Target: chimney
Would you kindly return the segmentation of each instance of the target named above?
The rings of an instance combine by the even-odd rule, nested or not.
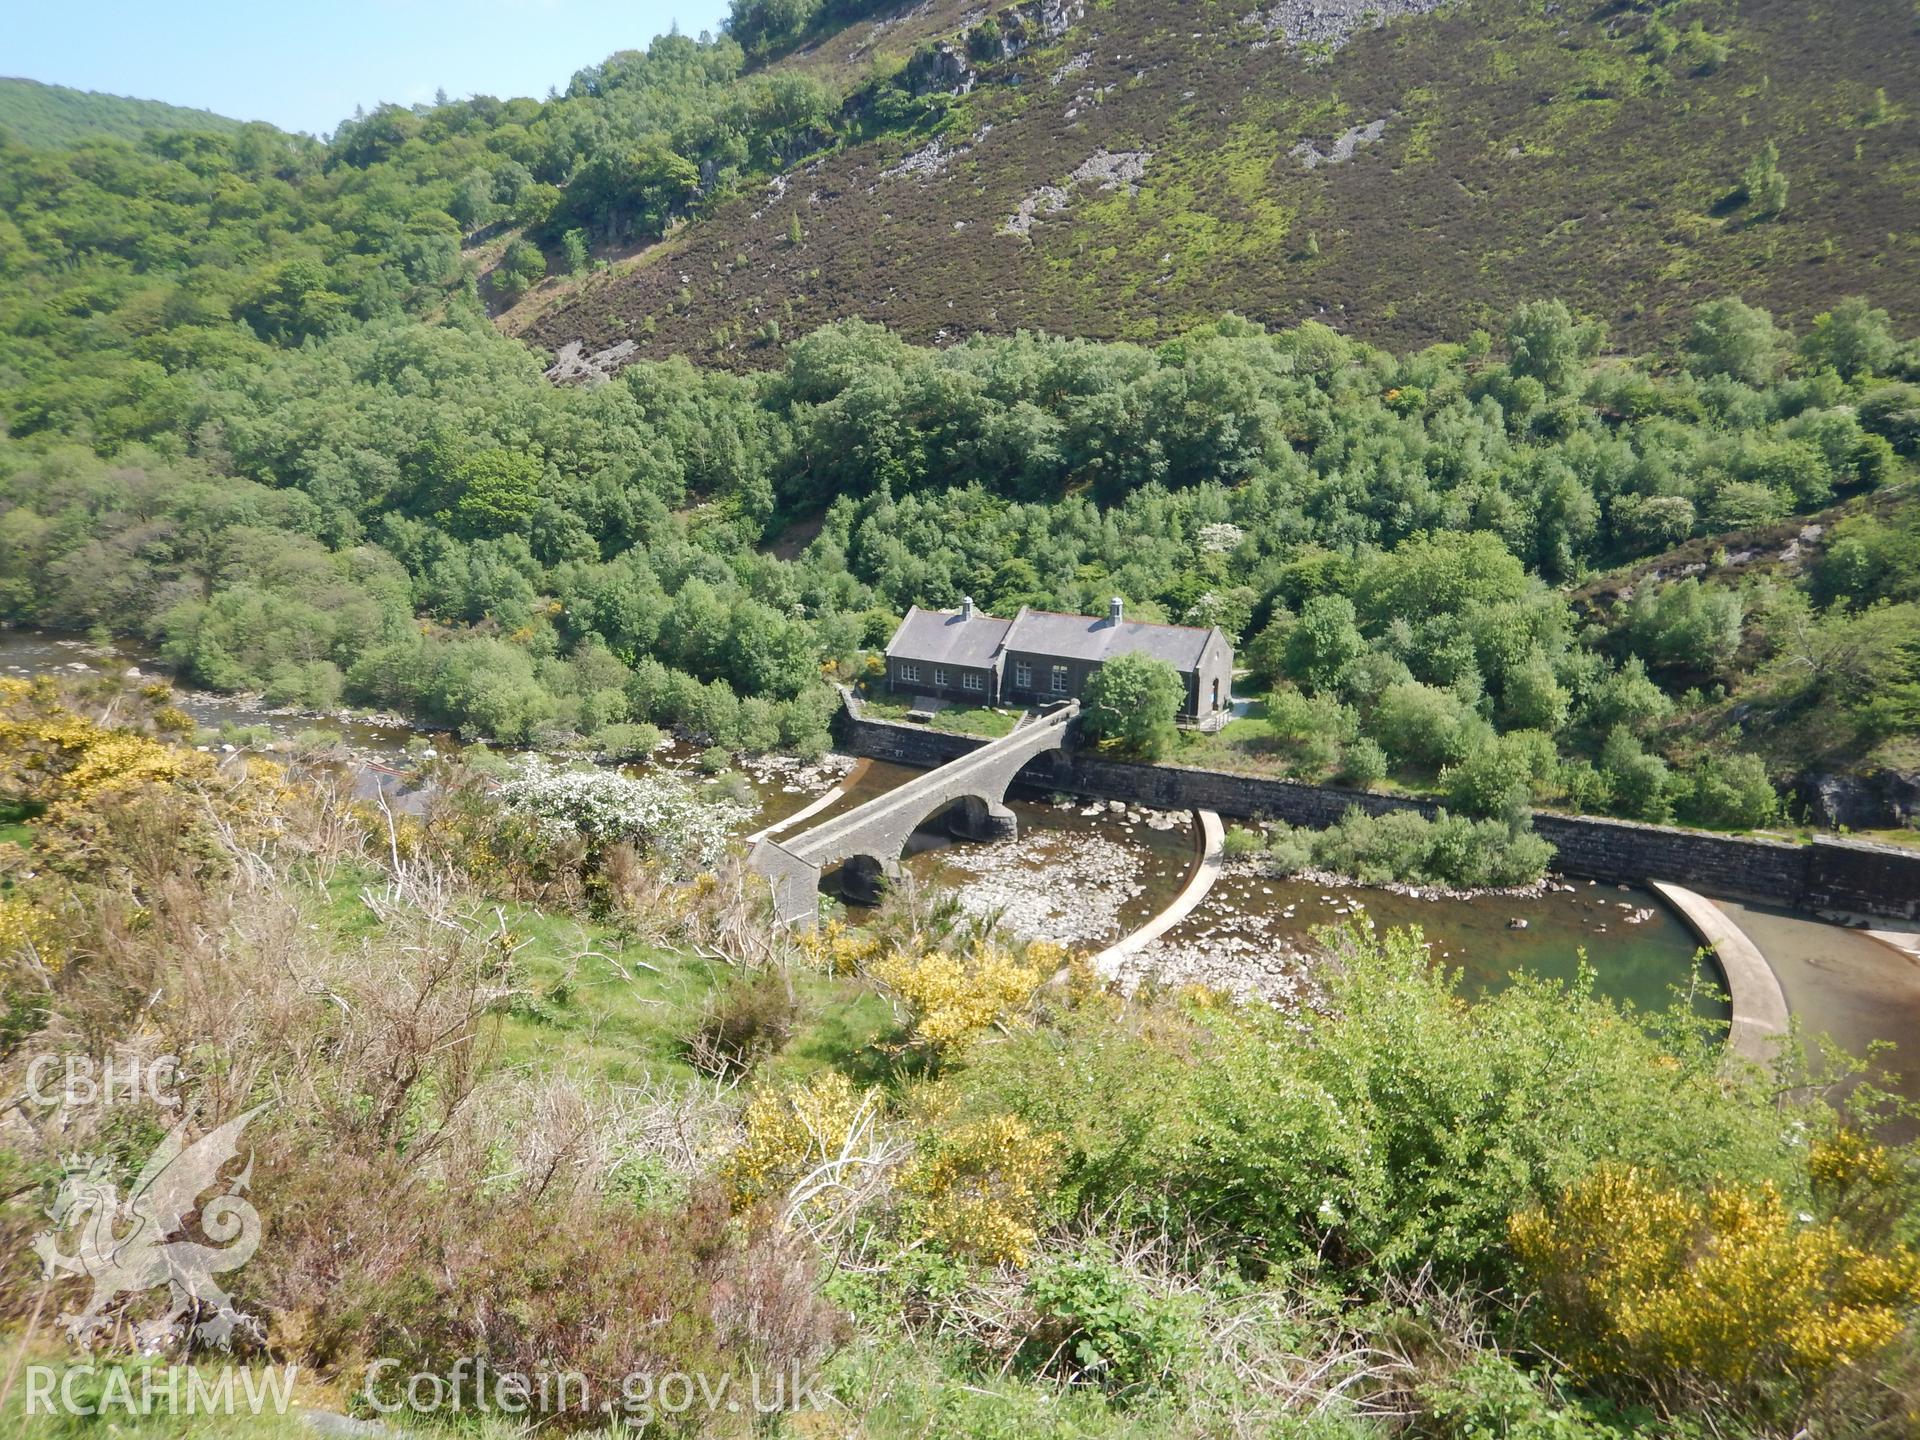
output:
[[[1111,624],[1118,625],[1123,617],[1123,602],[1122,597],[1111,597],[1109,604],[1109,620]]]
[[[971,596],[966,596],[962,598],[960,610],[960,618],[964,621],[970,620],[973,615],[973,600]]]

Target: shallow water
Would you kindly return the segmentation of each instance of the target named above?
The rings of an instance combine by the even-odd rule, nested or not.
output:
[[[1784,909],[1722,900],[1718,903],[1758,946],[1781,982],[1790,1013],[1810,1036],[1827,1035],[1851,1054],[1862,1055],[1875,1040],[1890,1042],[1895,1047],[1880,1066],[1880,1085],[1920,1104],[1920,961],[1862,932],[1822,922]],[[1920,1134],[1920,1123],[1902,1121],[1886,1128],[1900,1140]]]
[[[375,721],[341,712],[323,715],[267,706],[256,697],[217,694],[176,687],[174,703],[208,731],[226,727],[267,729],[274,744],[283,745],[306,732],[322,730],[339,735],[347,755],[337,768],[351,773],[369,798],[377,789],[391,795],[406,795],[415,763],[407,748],[410,741],[423,738],[440,753],[459,749],[458,739],[448,732],[429,730],[399,721]],[[123,643],[103,647],[77,637],[16,630],[0,632],[0,675],[24,678],[47,673],[114,675],[138,681],[171,679],[155,656]],[[747,778],[758,803],[755,825],[772,824],[796,812],[835,784],[855,762],[849,757],[830,755],[814,766],[780,755],[749,762]],[[670,768],[701,784],[719,784],[699,771],[697,748],[677,743],[663,746],[649,762],[629,769]]]
[[[1663,1008],[1689,977],[1696,941],[1664,904],[1647,892],[1586,884],[1534,898],[1420,899],[1381,890],[1259,878],[1230,868],[1199,908],[1144,955],[1147,961],[1239,966],[1256,956],[1285,971],[1311,949],[1311,928],[1353,917],[1357,904],[1380,926],[1420,924],[1439,962],[1459,969],[1469,994],[1498,988],[1517,970],[1570,981],[1584,953],[1601,993],[1644,1008]],[[1006,927],[1096,949],[1136,928],[1176,895],[1192,861],[1190,819],[1159,829],[1085,800],[1058,807],[1042,795],[1015,795],[1021,838],[990,846],[950,840],[935,815],[916,834],[903,861],[915,880],[952,886],[975,914],[999,913]],[[1788,912],[1726,904],[1776,967],[1792,1010],[1807,1026],[1858,1052],[1875,1038],[1920,1047],[1920,964],[1863,935]],[[407,726],[273,711],[248,698],[180,691],[179,704],[203,726],[265,726],[282,742],[313,728],[339,732],[359,762],[385,768],[383,784],[405,783],[387,772],[407,770],[406,741],[421,734],[443,748],[451,737]],[[124,645],[102,649],[77,638],[0,631],[0,674],[139,672],[164,679],[152,657]],[[811,767],[773,756],[749,776],[760,807],[755,826],[777,823],[837,784],[854,761],[842,756]],[[849,791],[809,824],[840,814],[923,773],[872,761]],[[1727,1002],[1710,965],[1691,1002],[1703,1014],[1725,1017]],[[695,751],[672,745],[648,763],[697,775]],[[1920,1101],[1920,1065],[1896,1085]]]
[[[1520,972],[1571,983],[1584,958],[1599,993],[1643,1009],[1665,1009],[1681,986],[1697,1013],[1724,1020],[1731,1012],[1716,971],[1707,964],[1697,985],[1690,984],[1696,942],[1683,923],[1648,891],[1582,884],[1534,897],[1488,895],[1470,899],[1424,898],[1363,886],[1330,887],[1298,879],[1269,878],[1231,865],[1198,909],[1142,955],[1139,966],[1166,965],[1182,979],[1210,979],[1209,968],[1245,967],[1272,980],[1249,988],[1284,997],[1303,976],[1315,927],[1370,919],[1379,928],[1419,926],[1436,961],[1460,973],[1463,991],[1471,995],[1501,988]]]
[[[1646,890],[1585,884],[1541,896],[1427,900],[1363,886],[1331,889],[1295,880],[1266,880],[1230,866],[1197,910],[1142,954],[1141,966],[1189,960],[1202,972],[1271,964],[1278,973],[1295,973],[1306,967],[1314,927],[1353,917],[1360,904],[1380,927],[1420,924],[1437,960],[1462,972],[1462,988],[1471,995],[1504,986],[1517,971],[1571,982],[1584,956],[1600,993],[1645,1009],[1665,1009],[1682,987],[1697,1013],[1724,1020],[1730,1009],[1717,972],[1709,962],[1692,986],[1695,937],[1662,901]],[[1174,899],[1192,865],[1194,843],[1190,816],[1165,830],[1115,814],[1107,805],[1077,799],[1062,807],[1035,796],[1012,798],[1021,838],[988,846],[950,839],[933,816],[909,843],[905,869],[918,882],[950,885],[976,915],[1004,908],[1002,923],[1014,933],[1043,935],[1080,947],[1099,948],[1138,927]],[[874,761],[857,785],[809,824],[826,820],[907,782],[925,772]]]
[[[337,733],[353,751],[384,763],[405,761],[407,741],[420,733],[442,743],[451,737],[424,732],[406,724],[378,724],[359,719],[316,716],[269,708],[256,699],[197,691],[175,686],[174,703],[204,728],[266,726],[277,740],[290,740],[304,731],[325,730]],[[45,673],[124,676],[136,682],[147,680],[172,681],[155,656],[121,643],[101,647],[80,638],[17,630],[0,632],[0,674],[23,679]]]

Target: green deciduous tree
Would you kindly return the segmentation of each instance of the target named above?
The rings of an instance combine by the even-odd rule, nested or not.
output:
[[[1829,366],[1846,379],[1887,372],[1898,351],[1887,311],[1871,307],[1866,300],[1856,297],[1841,301],[1832,310],[1817,317],[1801,345],[1802,353],[1810,364]]]
[[[1688,343],[1687,364],[1698,375],[1725,374],[1753,386],[1765,386],[1778,376],[1790,338],[1776,327],[1769,311],[1748,305],[1735,296],[1703,304],[1695,310]]]
[[[1517,309],[1508,327],[1509,366],[1514,374],[1539,380],[1550,392],[1569,389],[1579,376],[1585,363],[1605,340],[1605,327],[1595,322],[1580,322],[1563,301],[1552,300],[1527,302]]]
[[[511,532],[525,525],[539,505],[541,466],[532,456],[489,448],[466,457],[457,464],[453,475],[455,492],[454,515],[465,528],[475,534],[494,535]]]
[[[1107,660],[1086,682],[1082,696],[1083,722],[1092,736],[1111,741],[1127,753],[1153,759],[1166,751],[1174,737],[1174,723],[1185,692],[1179,673],[1168,662],[1135,652]]]

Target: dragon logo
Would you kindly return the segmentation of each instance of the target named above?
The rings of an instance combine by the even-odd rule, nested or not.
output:
[[[84,1343],[108,1325],[107,1310],[119,1297],[169,1285],[171,1303],[164,1317],[137,1327],[142,1349],[162,1349],[189,1328],[196,1341],[228,1347],[236,1328],[258,1332],[258,1321],[237,1312],[230,1297],[214,1282],[214,1275],[243,1266],[255,1253],[262,1235],[259,1214],[242,1195],[251,1181],[253,1159],[250,1151],[241,1174],[224,1183],[219,1172],[239,1154],[241,1131],[266,1105],[243,1114],[189,1144],[184,1121],[167,1134],[122,1199],[103,1158],[71,1157],[55,1198],[46,1213],[54,1225],[34,1242],[49,1278],[62,1274],[88,1277],[94,1286],[86,1307],[60,1317],[71,1338]],[[57,1249],[59,1235],[77,1229],[77,1246],[70,1256]],[[197,1231],[209,1244],[188,1236],[188,1220],[197,1213]],[[200,1196],[218,1186],[222,1192],[200,1203]]]

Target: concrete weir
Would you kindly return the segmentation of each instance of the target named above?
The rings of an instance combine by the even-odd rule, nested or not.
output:
[[[786,923],[811,923],[817,914],[819,880],[827,866],[842,862],[861,899],[876,898],[898,866],[898,859],[911,833],[930,816],[953,809],[952,830],[963,837],[982,840],[1010,838],[1017,832],[1014,813],[1002,802],[1015,774],[1037,755],[1062,747],[1080,705],[1070,702],[1021,722],[1012,732],[952,760],[898,788],[812,828],[779,839],[763,834],[750,852],[749,868],[769,879],[778,919]]]
[[[1781,984],[1759,948],[1710,898],[1668,882],[1648,881],[1650,888],[1674,908],[1712,951],[1726,981],[1731,1001],[1732,1017],[1727,1043],[1729,1054],[1765,1067],[1777,1058],[1779,1040],[1788,1032],[1788,1008]]]
[[[1224,826],[1219,813],[1208,810],[1197,810],[1195,814],[1198,853],[1194,868],[1180,892],[1166,907],[1141,926],[1095,955],[1090,963],[1103,979],[1114,979],[1123,960],[1141,950],[1185,919],[1206,897],[1221,873],[1224,853]]]

